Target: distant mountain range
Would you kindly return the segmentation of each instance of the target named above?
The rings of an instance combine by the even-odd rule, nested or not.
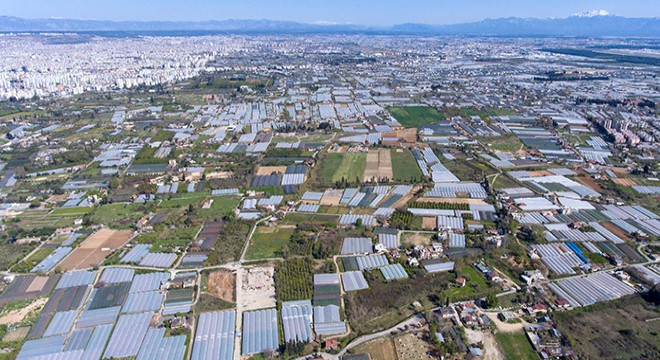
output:
[[[0,15],[0,32],[132,32],[137,33],[174,32],[263,33],[356,33],[447,35],[487,36],[589,36],[660,37],[660,18],[630,18],[608,15],[603,10],[576,15],[566,18],[550,18],[546,19],[528,18],[509,18],[487,19],[476,22],[446,25],[436,25],[409,23],[385,27],[337,24],[326,25],[274,20],[238,20],[234,19],[218,21],[181,22],[167,21],[111,21],[64,19],[27,19]]]

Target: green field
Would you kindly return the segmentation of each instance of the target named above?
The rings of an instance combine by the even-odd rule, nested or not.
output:
[[[387,109],[392,115],[402,126],[415,128],[423,125],[436,123],[445,119],[442,113],[434,108],[425,106],[408,106],[404,107],[391,107]]]
[[[287,213],[283,220],[283,222],[291,224],[306,223],[310,224],[314,224],[333,227],[337,225],[339,218],[337,215],[331,214],[317,214],[295,213]]]
[[[558,330],[568,338],[577,356],[582,359],[656,359],[660,358],[660,349],[658,345],[658,333],[660,329],[660,325],[657,320],[660,315],[660,308],[652,302],[648,302],[639,295],[630,295],[617,300],[601,302],[588,306],[564,312],[555,312],[552,316]]]
[[[470,160],[458,158],[454,160],[442,160],[443,165],[462,181],[468,181],[481,182],[484,177],[496,173],[496,171],[488,165],[475,159]]]
[[[524,332],[517,333],[496,333],[495,337],[502,349],[506,359],[534,360],[539,359],[539,357],[532,347]]]
[[[249,247],[246,255],[246,259],[251,260],[263,259],[281,257],[289,242],[295,228],[291,227],[272,229],[274,228],[263,228],[261,227],[256,230],[251,239]]]
[[[81,216],[86,214],[92,211],[94,207],[70,207],[68,208],[58,208],[53,210],[49,215],[52,216]]]
[[[108,204],[97,207],[91,216],[91,222],[98,224],[103,224],[117,229],[128,228],[137,220],[146,214],[146,208],[144,204],[134,203],[136,204]]]
[[[37,250],[28,258],[24,261],[16,265],[12,269],[12,271],[17,272],[29,272],[32,268],[38,264],[48,256],[54,252],[55,248],[53,247],[42,247]]]
[[[409,149],[403,149],[403,151],[397,151],[400,149],[391,149],[391,159],[393,175],[393,180],[400,182],[420,181],[423,179],[423,175],[416,161]]]
[[[521,185],[506,175],[504,174],[497,174],[494,176],[488,178],[491,182],[491,186],[496,189],[509,188],[516,187],[520,187]]]
[[[498,151],[515,153],[516,152],[524,149],[524,145],[515,134],[502,134],[501,136],[489,137],[475,137],[479,142],[489,149]]]
[[[343,158],[341,163],[332,177],[333,182],[341,181],[343,179],[347,181],[353,181],[357,179],[361,182],[364,172],[366,165],[366,153],[346,153],[348,154],[343,154]]]
[[[452,288],[447,291],[447,294],[452,301],[473,299],[475,297],[485,295],[489,288],[485,278],[483,276],[476,268],[470,265],[466,265],[457,271],[457,276],[463,277],[467,280],[465,286]]]
[[[208,220],[219,219],[226,215],[233,213],[234,209],[239,205],[240,201],[240,197],[234,196],[224,196],[222,197],[215,197],[213,202],[209,209],[200,209],[197,211],[197,215],[204,218]]]
[[[326,153],[322,160],[320,164],[320,169],[318,172],[318,176],[320,181],[325,184],[333,183],[333,177],[336,172],[341,164],[343,159],[343,155],[338,153]]]

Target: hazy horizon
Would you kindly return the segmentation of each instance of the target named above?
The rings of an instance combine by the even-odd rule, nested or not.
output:
[[[405,23],[449,24],[478,21],[488,18],[518,17],[527,18],[561,18],[592,11],[605,10],[608,14],[629,17],[660,17],[660,2],[641,0],[620,1],[614,0],[599,1],[595,0],[579,1],[570,0],[538,1],[505,0],[499,1],[484,0],[446,1],[412,0],[407,1],[393,0],[367,0],[358,2],[343,0],[316,0],[311,7],[309,1],[250,0],[239,2],[219,2],[210,0],[173,1],[169,0],[117,0],[112,2],[92,0],[76,0],[61,2],[42,0],[29,0],[23,2],[3,1],[1,15],[28,18],[54,18],[117,21],[197,21],[239,19],[264,19],[322,24],[355,24],[371,26],[384,26]]]

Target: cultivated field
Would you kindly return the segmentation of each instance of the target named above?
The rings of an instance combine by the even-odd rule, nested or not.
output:
[[[531,345],[524,332],[520,332],[508,333],[500,332],[494,335],[503,352],[507,359],[535,360],[539,359],[539,357],[534,350]]]
[[[407,106],[403,107],[391,107],[387,109],[392,115],[402,126],[414,128],[427,124],[436,123],[444,119],[444,115],[434,108],[426,106]]]
[[[342,155],[343,158],[336,171],[332,176],[332,181],[335,182],[340,181],[343,179],[347,181],[354,181],[357,179],[363,179],[363,175],[364,175],[367,157],[367,154],[363,153],[347,153]]]
[[[391,149],[392,179],[397,182],[422,181],[423,175],[417,163],[409,149]]]
[[[258,259],[263,259],[281,257],[288,244],[295,227],[287,225],[276,227],[258,227],[250,240],[250,244],[245,258],[251,260]]]
[[[112,230],[105,227],[91,235],[84,241],[57,266],[60,270],[64,271],[94,267],[100,265],[103,261],[110,253],[110,251],[102,251],[106,248],[113,250],[119,248],[128,242],[132,235],[132,231],[126,230]]]
[[[366,158],[366,166],[364,171],[363,180],[365,182],[381,181],[385,179],[389,180],[393,178],[391,155],[390,149],[370,149]]]

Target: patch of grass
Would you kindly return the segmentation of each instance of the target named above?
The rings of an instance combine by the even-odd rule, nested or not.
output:
[[[341,181],[343,179],[346,181],[352,181],[356,179],[362,180],[363,176],[366,165],[366,153],[348,153],[343,155],[342,161],[334,175],[332,177],[333,182]]]
[[[602,265],[607,264],[610,262],[606,258],[599,254],[595,253],[588,252],[584,252],[583,255],[592,263]]]
[[[491,182],[491,186],[495,189],[499,189],[516,187],[520,187],[521,185],[506,175],[502,174],[498,174],[489,179]]]
[[[95,208],[91,207],[71,207],[69,208],[58,208],[53,210],[49,215],[52,216],[82,216],[90,212]]]
[[[496,341],[499,343],[503,351],[505,358],[510,359],[533,360],[539,359],[539,357],[532,347],[524,332],[506,333],[499,332],[495,334]]]
[[[320,163],[320,169],[318,172],[319,179],[322,183],[327,184],[332,183],[334,174],[336,173],[343,160],[343,155],[336,153],[331,153],[326,155]]]
[[[449,273],[428,274],[422,270],[418,270],[408,280],[385,282],[379,271],[365,272],[365,277],[370,285],[369,289],[347,293],[345,299],[346,309],[352,330],[359,334],[371,333],[389,328],[415,313],[410,304],[417,300],[427,309],[444,304],[445,298],[442,293],[446,288],[447,284],[452,281],[453,275]]]
[[[143,204],[139,204],[108,204],[97,207],[91,215],[91,221],[96,224],[102,224],[107,225],[113,228],[129,228],[137,220],[146,214],[147,206]]]
[[[0,242],[0,270],[7,270],[25,256],[37,246],[37,244],[26,244],[22,245],[16,244],[11,244],[4,242]]]
[[[467,280],[465,287],[456,287],[447,291],[447,295],[449,296],[451,301],[464,300],[472,299],[481,295],[485,295],[489,288],[486,280],[478,270],[472,266],[467,265],[457,270],[457,277],[463,277]]]
[[[220,234],[220,236],[213,249],[205,262],[205,266],[212,266],[226,263],[230,261],[235,261],[239,259],[244,246],[252,226],[252,222],[239,221],[235,220],[226,224]]]
[[[215,197],[213,202],[209,209],[201,209],[197,210],[196,214],[206,220],[220,219],[225,216],[233,213],[235,208],[237,208],[240,202],[240,197],[234,196],[225,196],[221,197]]]
[[[302,223],[307,223],[321,225],[336,226],[338,222],[339,217],[337,215],[327,214],[316,214],[294,213],[287,213],[283,220],[284,222],[289,223],[295,224]]]
[[[54,247],[42,247],[36,251],[28,258],[24,261],[18,264],[12,268],[12,271],[17,272],[29,272],[32,268],[38,264],[43,260],[49,255],[53,253],[55,249]]]
[[[590,359],[614,358],[621,359],[660,358],[660,349],[657,345],[659,338],[658,322],[646,320],[658,318],[660,314],[660,308],[652,303],[645,301],[640,295],[632,295],[614,301],[600,302],[590,306],[580,308],[565,312],[554,313],[553,318],[559,331],[567,337],[579,358]]]
[[[445,119],[444,115],[434,108],[426,106],[407,106],[403,107],[391,107],[387,109],[392,115],[402,126],[415,128],[423,125],[436,123]]]
[[[370,341],[359,345],[351,349],[349,353],[356,354],[360,354],[367,353],[371,355],[371,359],[377,360],[381,360],[396,359],[396,350],[392,338],[388,337],[382,337],[375,340]]]
[[[487,148],[491,150],[514,153],[522,149],[524,149],[524,145],[515,134],[509,133],[505,133],[500,136],[488,137],[476,137],[477,140]]]
[[[207,294],[200,294],[199,299],[195,306],[195,309],[197,313],[222,310],[234,308],[235,304],[215,297],[211,295]]]
[[[295,229],[292,227],[288,227],[284,228],[280,227],[275,229],[259,227],[252,236],[248,250],[246,254],[246,259],[252,260],[278,257],[282,256],[283,251],[287,248],[288,243]]]
[[[403,151],[398,151],[401,149],[391,149],[391,159],[393,175],[393,180],[400,182],[417,182],[423,180],[423,175],[416,161],[409,149],[403,149]]]
[[[472,181],[479,182],[483,180],[484,176],[490,175],[496,173],[496,171],[487,165],[475,159],[470,160],[464,159],[457,159],[453,160],[448,160],[442,161],[443,165],[462,181]]]

